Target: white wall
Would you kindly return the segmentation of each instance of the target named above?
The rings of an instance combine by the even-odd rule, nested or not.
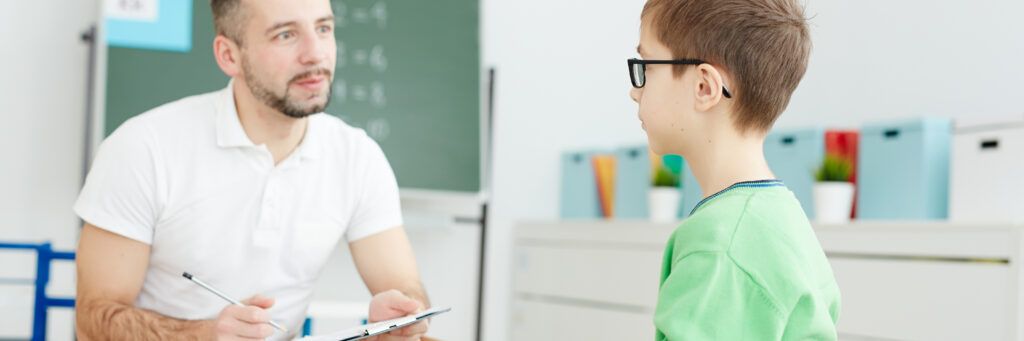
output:
[[[512,228],[517,221],[556,218],[558,213],[559,157],[562,151],[575,148],[604,147],[610,148],[624,144],[645,143],[635,106],[628,96],[629,85],[626,60],[634,56],[639,32],[639,15],[643,1],[608,1],[484,0],[484,64],[496,67],[493,176],[493,203],[489,231],[485,309],[484,340],[507,340],[510,302]]]
[[[864,122],[926,116],[936,116],[964,119],[995,115],[1024,114],[1024,104],[1019,100],[1024,76],[1024,26],[1024,2],[992,0],[968,1],[870,1],[811,1],[807,13],[812,19],[812,35],[815,46],[808,72],[793,98],[788,110],[779,121],[779,126],[832,125],[856,127]]]
[[[98,6],[95,0],[79,1],[41,0],[37,1],[7,1],[0,4],[0,30],[5,40],[0,46],[0,156],[0,241],[28,241],[53,240],[55,248],[66,250],[74,248],[78,227],[78,220],[70,209],[81,183],[87,53],[87,45],[79,40],[79,35],[95,21]],[[30,335],[32,287],[0,284],[0,338],[13,337],[25,338]],[[24,253],[0,252],[0,277],[34,278],[34,257]],[[69,294],[73,292],[73,264],[65,263],[56,267],[50,295]],[[71,314],[69,310],[57,309],[51,313],[53,323],[50,335],[52,339],[70,339]]]
[[[95,21],[96,11],[95,1],[46,1],[5,2],[0,13],[0,29],[5,37],[0,56],[0,105],[3,122],[0,126],[0,147],[3,157],[0,162],[0,215],[3,219],[2,236],[20,235],[45,237],[74,242],[74,235],[66,232],[74,231],[79,221],[70,209],[81,183],[86,86],[87,45],[80,40],[80,34]]]
[[[485,317],[485,340],[504,340],[508,337],[511,254],[511,230],[517,221],[557,219],[559,180],[558,153],[571,148],[607,147],[646,141],[635,118],[636,109],[625,94],[629,87],[624,59],[634,56],[642,1],[598,1],[484,0],[485,63],[498,67],[495,129],[494,200],[489,243],[488,278]],[[931,115],[963,119],[976,116],[1024,113],[1019,97],[1024,70],[1024,21],[1020,20],[1024,3],[1009,1],[817,1],[810,1],[807,10],[815,45],[808,73],[777,126],[784,127],[816,125],[854,128],[866,122]]]

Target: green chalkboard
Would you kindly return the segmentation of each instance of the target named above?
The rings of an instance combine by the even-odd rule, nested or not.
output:
[[[381,146],[387,155],[401,187],[466,192],[480,191],[481,150],[479,8],[478,0],[332,0],[335,15],[338,54],[331,103],[325,112],[340,117],[353,126],[364,128]],[[108,135],[128,118],[165,103],[188,96],[222,89],[229,79],[218,69],[212,54],[213,26],[208,0],[193,0],[193,42],[191,51],[184,53],[109,47],[107,57],[105,131]]]

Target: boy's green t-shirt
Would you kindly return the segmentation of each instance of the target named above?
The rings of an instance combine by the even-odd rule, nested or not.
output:
[[[840,293],[830,266],[806,216],[794,195],[779,181],[769,180],[738,183],[702,201],[674,232],[665,251],[655,319],[658,340],[836,340],[836,326],[840,306]]]

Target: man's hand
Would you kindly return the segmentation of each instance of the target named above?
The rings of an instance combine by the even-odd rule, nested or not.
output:
[[[371,301],[369,309],[369,322],[373,322],[391,319],[405,316],[423,311],[425,308],[421,302],[409,297],[402,293],[396,290],[389,290],[380,293],[374,296]],[[417,341],[421,339],[428,329],[429,321],[425,320],[400,329],[384,334],[369,340],[380,341]]]
[[[270,316],[267,311],[274,303],[274,299],[257,295],[244,301],[245,306],[230,305],[223,309],[215,320],[210,325],[216,340],[241,340],[264,339],[274,334],[274,328],[269,324]]]
[[[404,230],[399,226],[349,243],[354,262],[364,282],[371,293],[375,293],[369,307],[369,321],[373,322],[401,317],[419,312],[430,306],[430,302],[420,282],[412,249]],[[419,340],[428,329],[429,321],[422,321],[417,323],[381,336],[372,340],[387,341],[395,340],[408,341]]]

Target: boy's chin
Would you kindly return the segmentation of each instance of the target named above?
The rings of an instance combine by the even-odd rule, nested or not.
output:
[[[670,155],[677,155],[684,156],[684,153],[682,149],[686,146],[678,144],[682,141],[672,141],[668,143],[661,143],[655,138],[654,138],[648,134],[648,145],[652,153],[659,156]]]
[[[656,155],[661,155],[672,154],[664,148],[661,144],[656,141],[648,134],[648,144],[652,152]]]

